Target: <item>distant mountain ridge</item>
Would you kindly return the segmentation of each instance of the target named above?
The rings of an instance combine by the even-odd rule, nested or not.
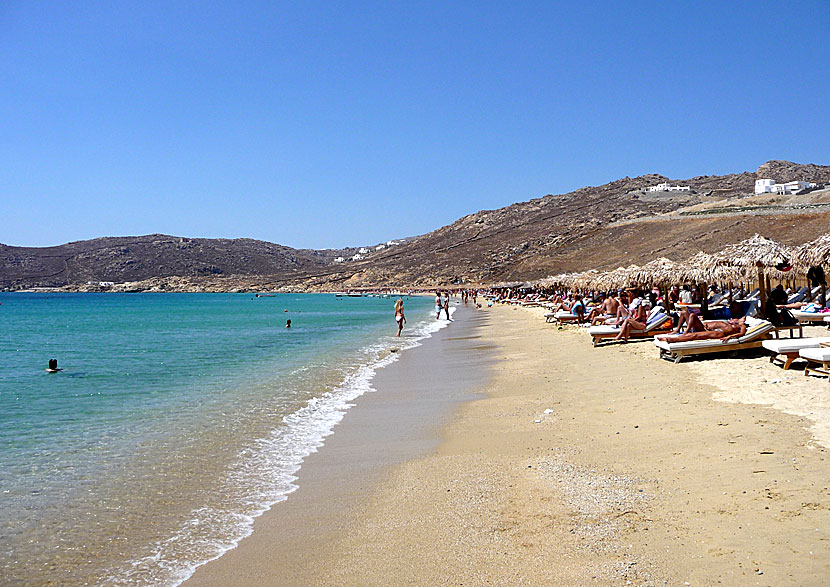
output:
[[[102,238],[43,248],[0,246],[0,288],[17,289],[36,286],[78,286],[91,282],[139,282],[153,279],[154,289],[194,288],[200,282],[212,289],[244,288],[246,283],[269,289],[295,288],[317,290],[380,286],[420,286],[532,279],[563,270],[598,268],[645,261],[656,251],[673,258],[687,251],[718,247],[751,235],[756,228],[774,238],[808,240],[830,228],[828,212],[819,198],[794,226],[791,209],[769,214],[770,203],[764,203],[764,217],[743,201],[753,194],[755,180],[764,177],[786,182],[796,179],[818,183],[830,182],[830,166],[771,160],[752,172],[675,180],[656,174],[622,178],[600,186],[585,187],[562,195],[548,195],[495,210],[482,210],[422,236],[406,239],[399,246],[367,251],[354,260],[358,247],[338,250],[297,249],[253,239],[195,239],[162,235]],[[685,210],[703,205],[712,206],[723,201],[745,209],[732,216],[678,217]],[[646,188],[665,182],[691,187],[689,192],[648,192]]]

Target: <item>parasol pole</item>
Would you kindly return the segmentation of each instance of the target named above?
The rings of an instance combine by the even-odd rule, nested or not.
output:
[[[766,297],[763,268],[764,266],[762,262],[758,261],[756,264],[758,275],[759,290],[761,311],[762,316],[766,316]]]

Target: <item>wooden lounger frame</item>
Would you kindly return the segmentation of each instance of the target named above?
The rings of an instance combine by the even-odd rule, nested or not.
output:
[[[794,351],[779,352],[777,353],[773,352],[770,357],[770,363],[777,364],[779,361],[782,365],[784,370],[788,370],[793,362],[800,357],[798,349]]]
[[[830,360],[826,361],[820,361],[804,357],[808,362],[804,372],[807,377],[811,372],[826,376],[828,377],[828,381],[830,381]],[[830,347],[830,344],[826,343],[821,343],[821,348],[825,348]],[[820,364],[821,367],[810,366]]]
[[[713,345],[708,347],[704,347],[680,349],[672,351],[660,348],[660,357],[679,363],[683,358],[696,355],[723,352],[728,352],[752,348],[758,348],[762,346],[762,341],[768,338],[769,332],[767,332],[752,341],[741,343],[722,344],[718,346]]]
[[[629,338],[651,338],[658,335],[669,334],[673,329],[673,327],[670,320],[669,323],[669,328],[655,329],[647,332],[643,331],[635,331],[630,334]],[[592,336],[592,343],[593,347],[597,347],[603,339],[608,339],[615,338],[620,332],[615,333],[599,334],[590,335]]]

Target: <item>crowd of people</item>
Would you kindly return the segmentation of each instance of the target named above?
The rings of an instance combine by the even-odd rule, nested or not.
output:
[[[715,285],[704,291],[686,285],[667,288],[654,287],[650,290],[628,288],[608,291],[517,288],[495,288],[487,294],[495,301],[548,307],[551,313],[547,315],[561,322],[573,322],[583,325],[609,325],[619,328],[618,340],[627,341],[633,331],[642,332],[658,313],[668,314],[672,319],[670,332],[657,338],[674,342],[719,338],[728,341],[746,334],[746,317],[759,313],[758,292],[747,292],[741,288],[723,292]],[[799,322],[791,312],[830,312],[819,300],[803,301],[804,292],[793,292],[780,284],[769,292],[763,317],[777,326],[793,325]]]

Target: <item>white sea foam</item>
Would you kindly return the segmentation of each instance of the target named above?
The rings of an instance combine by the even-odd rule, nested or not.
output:
[[[240,497],[227,507],[204,507],[193,510],[189,518],[174,535],[153,545],[147,555],[129,562],[126,569],[113,570],[107,585],[179,585],[191,576],[197,567],[218,558],[252,533],[254,520],[297,489],[297,474],[305,458],[318,450],[359,396],[374,390],[371,383],[377,370],[397,360],[398,354],[388,352],[391,347],[404,350],[419,346],[421,341],[451,323],[446,320],[429,317],[417,322],[402,338],[386,337],[364,349],[367,361],[347,376],[336,388],[310,400],[301,408],[285,417],[279,426],[241,452],[226,481],[227,491]],[[456,308],[450,307],[450,316],[454,314]]]

